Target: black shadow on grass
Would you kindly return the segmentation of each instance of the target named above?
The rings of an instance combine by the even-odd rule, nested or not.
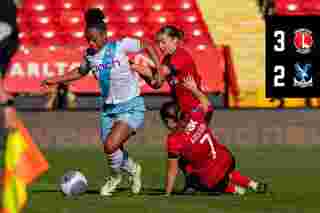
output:
[[[162,189],[158,188],[143,188],[141,192],[141,195],[156,196],[164,195],[165,193],[166,192]],[[181,195],[185,196],[192,195],[203,195],[208,196],[208,195],[212,196],[216,196],[221,195],[221,193],[209,192],[197,192],[194,194],[186,194],[182,192],[173,192],[172,195]],[[30,192],[35,194],[38,193],[63,193],[58,189],[34,189]],[[85,194],[100,194],[100,190],[98,189],[90,189],[86,191]],[[118,192],[130,191],[130,188],[125,188],[121,187],[123,188],[118,188],[117,191]]]

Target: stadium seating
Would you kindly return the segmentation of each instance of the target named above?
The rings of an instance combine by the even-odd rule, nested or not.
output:
[[[276,0],[275,3],[275,7],[276,15],[294,16],[299,15],[305,16],[306,15],[320,15],[320,1],[318,0]]]
[[[88,8],[97,7],[104,10],[106,17],[108,36],[113,39],[126,35],[141,37],[149,39],[153,39],[154,33],[162,26],[166,24],[172,24],[184,29],[186,36],[185,45],[197,59],[197,64],[200,64],[199,72],[217,72],[212,74],[223,76],[223,70],[211,69],[216,65],[209,62],[217,60],[201,61],[210,57],[214,58],[217,51],[205,51],[211,48],[215,48],[215,45],[195,0],[58,0],[54,1],[48,0],[25,0],[24,7],[18,11],[18,19],[20,30],[19,36],[22,48],[16,57],[13,63],[28,63],[28,61],[20,61],[24,58],[20,54],[26,54],[37,55],[34,51],[53,52],[58,48],[71,48],[73,53],[67,50],[63,51],[49,59],[47,62],[53,64],[51,69],[54,70],[54,63],[67,58],[73,58],[66,61],[70,64],[75,64],[81,61],[81,53],[87,45],[85,40],[83,31],[84,27],[84,19],[83,14]],[[97,87],[92,91],[90,84],[83,80],[85,85],[70,87],[73,88],[81,88],[84,90],[76,90],[86,92],[97,92]],[[223,92],[223,86],[216,87],[217,82],[209,84],[209,91]],[[39,88],[39,84],[30,90]],[[81,84],[81,81],[75,83],[75,85]],[[44,78],[42,75],[38,81]],[[11,86],[7,85],[9,91]],[[32,61],[38,61],[36,58]]]

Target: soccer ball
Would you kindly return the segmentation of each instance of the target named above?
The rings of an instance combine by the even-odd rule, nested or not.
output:
[[[72,170],[73,171],[68,171],[61,177],[60,186],[62,192],[67,196],[75,196],[83,194],[87,190],[88,186],[88,183],[86,178],[80,171],[76,171]]]

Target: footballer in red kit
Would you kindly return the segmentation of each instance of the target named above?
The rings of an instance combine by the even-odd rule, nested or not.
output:
[[[267,190],[267,184],[257,182],[246,176],[241,175],[239,171],[235,169],[235,161],[232,154],[225,145],[221,144],[207,125],[204,117],[208,108],[209,102],[206,96],[198,89],[195,81],[190,76],[184,79],[183,85],[192,91],[193,95],[198,98],[201,104],[191,112],[186,114],[182,113],[179,115],[177,103],[173,102],[169,102],[164,104],[160,111],[161,117],[168,128],[171,132],[168,137],[166,143],[168,155],[166,189],[166,194],[170,195],[174,187],[175,179],[177,175],[179,158],[182,158],[188,162],[186,169],[190,175],[193,183],[189,183],[194,188],[199,191],[206,191],[224,193],[244,194],[248,188],[259,193],[265,193]]]
[[[180,110],[185,113],[192,111],[193,108],[198,106],[200,102],[197,98],[194,97],[192,93],[181,84],[184,78],[191,75],[194,79],[198,87],[201,89],[201,76],[197,73],[195,65],[189,53],[184,49],[180,47],[177,47],[175,52],[173,55],[169,54],[163,58],[162,64],[167,66],[169,70],[167,72],[166,79],[171,89],[172,96],[176,99],[179,104]]]
[[[202,90],[202,81],[201,77],[197,71],[195,62],[189,52],[185,49],[180,44],[183,39],[184,35],[183,31],[173,26],[168,25],[163,27],[157,32],[156,37],[157,43],[163,57],[160,67],[156,67],[156,69],[152,69],[151,67],[136,65],[132,65],[132,69],[136,71],[147,80],[145,81],[153,88],[158,89],[167,81],[170,87],[172,98],[177,102],[181,112],[185,113],[189,113],[200,104],[199,100],[191,94],[191,91],[185,88],[182,83],[185,77],[192,76],[200,90]],[[208,124],[210,122],[213,112],[213,106],[210,104],[205,118]]]
[[[204,120],[204,112],[200,110],[197,112],[188,113],[188,122],[185,127],[170,134],[167,139],[167,151],[170,159],[177,159],[180,157],[189,162],[189,166],[187,166],[188,173],[198,176],[200,179],[201,184],[211,188],[217,185],[218,182],[223,179],[227,172],[234,169],[234,160],[232,155],[226,147],[222,144],[218,143],[217,139],[213,135],[211,130],[207,126]]]

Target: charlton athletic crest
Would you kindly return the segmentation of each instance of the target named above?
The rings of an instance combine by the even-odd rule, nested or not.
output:
[[[297,50],[296,51],[301,54],[307,54],[311,52],[312,47],[314,43],[312,32],[310,30],[302,28],[303,29],[299,29],[294,32],[294,44]]]

